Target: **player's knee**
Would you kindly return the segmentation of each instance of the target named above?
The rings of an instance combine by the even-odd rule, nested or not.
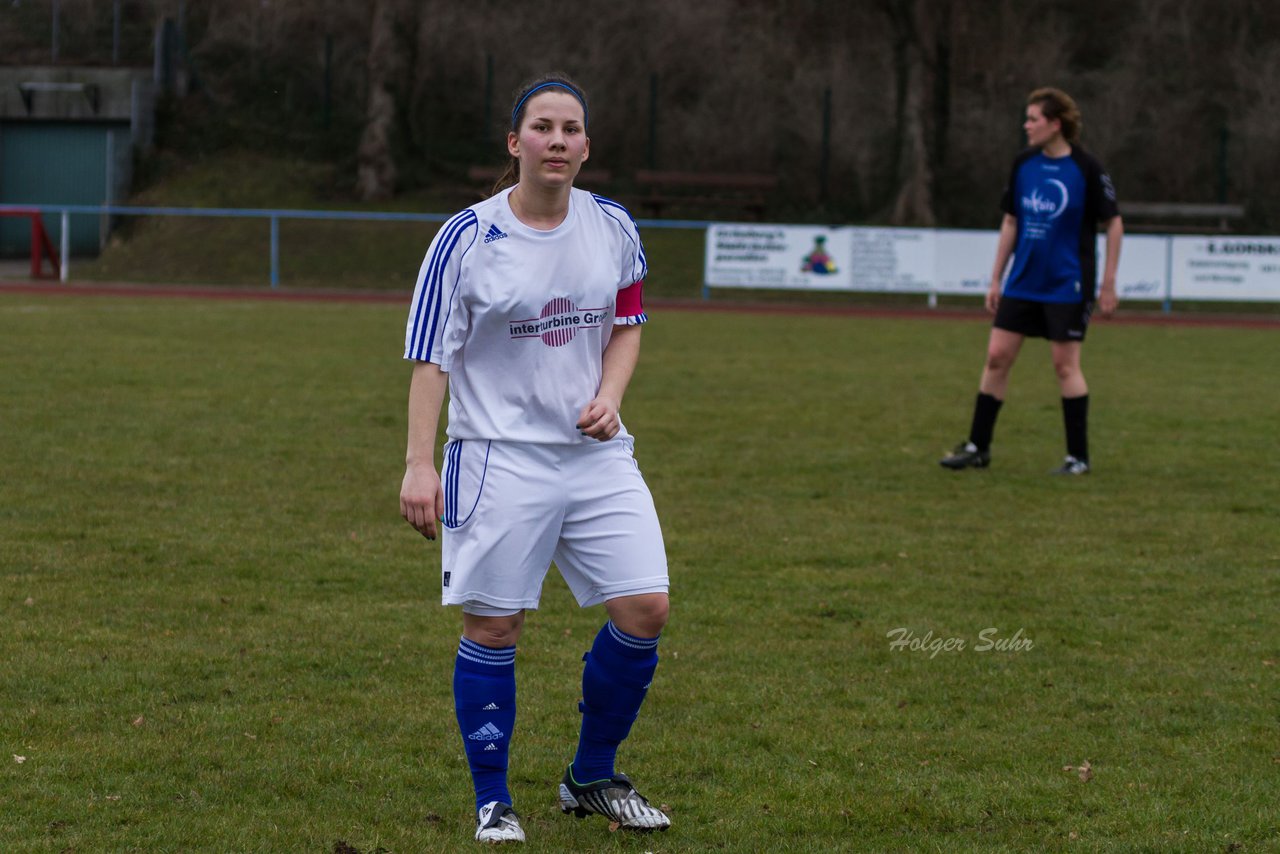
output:
[[[669,598],[665,595],[661,595],[644,613],[644,621],[648,631],[646,636],[655,636],[659,634],[667,623],[669,615]]]
[[[1073,360],[1054,360],[1054,368],[1057,378],[1061,381],[1065,381],[1073,379],[1079,376],[1081,372],[1079,365]]]
[[[654,637],[661,633],[667,622],[669,614],[669,598],[665,592],[622,597],[611,600],[607,605],[611,621],[622,631],[638,637]]]
[[[1011,367],[1014,360],[1014,354],[1007,350],[999,348],[992,348],[987,351],[986,364],[985,366],[988,371],[996,373],[1006,373]]]
[[[521,613],[508,616],[483,616],[466,614],[464,620],[464,634],[468,639],[488,648],[498,649],[514,646],[518,640],[525,615]]]

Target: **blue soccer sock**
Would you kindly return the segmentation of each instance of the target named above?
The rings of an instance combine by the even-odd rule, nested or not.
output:
[[[628,734],[638,714],[658,664],[657,648],[659,637],[639,638],[620,631],[610,621],[605,624],[596,637],[591,651],[584,656],[581,711],[583,715],[579,745],[571,770],[574,781],[583,784],[613,777],[617,749]]]
[[[508,751],[516,713],[515,646],[498,649],[489,648],[462,637],[456,658],[453,684],[456,715],[475,788],[477,809],[492,801],[512,803],[507,783]]]

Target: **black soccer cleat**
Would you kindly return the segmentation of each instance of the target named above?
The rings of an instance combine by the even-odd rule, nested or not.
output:
[[[959,445],[949,454],[939,461],[941,466],[954,470],[959,470],[969,468],[987,468],[990,463],[990,450],[980,450],[971,442],[964,442]]]
[[[568,766],[559,787],[559,805],[563,813],[572,813],[581,819],[591,814],[599,814],[618,824],[623,829],[645,832],[656,830],[665,831],[672,825],[669,817],[661,810],[654,807],[636,791],[629,778],[619,772],[610,778],[579,785],[572,777],[572,766]]]

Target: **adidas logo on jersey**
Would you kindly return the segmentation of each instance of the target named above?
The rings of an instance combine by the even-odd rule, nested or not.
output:
[[[485,749],[485,751],[494,751],[499,750],[497,746],[491,742]]]
[[[488,722],[478,730],[467,736],[468,740],[487,741],[493,741],[501,738],[505,735],[491,722]]]
[[[484,239],[484,243],[488,244],[500,239],[506,238],[509,236],[500,230],[495,224],[491,224],[487,233]]]
[[[484,706],[482,710],[498,710],[500,707],[494,702],[490,702],[488,705]]]

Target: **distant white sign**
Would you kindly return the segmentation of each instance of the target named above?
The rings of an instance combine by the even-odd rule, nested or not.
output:
[[[1117,272],[1117,295],[1121,302],[1139,300],[1163,300],[1167,297],[1169,237],[1153,235],[1128,235],[1123,238],[1119,266]],[[1097,243],[1097,269],[1099,286],[1105,261],[1105,236],[1099,235]]]
[[[1178,300],[1280,301],[1280,238],[1237,236],[1190,236],[1173,238],[1172,297]]]
[[[925,229],[872,228],[738,224],[712,224],[707,232],[704,282],[711,286],[851,291],[924,293],[930,291],[937,276],[935,232]]]
[[[851,252],[848,263],[852,289],[861,292],[889,292],[924,293],[930,290],[936,277],[935,234],[932,230],[897,228],[851,228]]]
[[[936,254],[935,291],[941,294],[965,294],[979,296],[985,295],[990,283],[998,240],[998,232],[994,230],[982,231],[940,230],[935,233]]]
[[[776,288],[826,290],[852,290],[849,269],[852,228],[831,228],[819,226],[789,226],[762,224],[713,224],[708,229],[706,239],[705,281],[708,285],[750,288]]]
[[[754,224],[712,224],[707,231],[704,283],[710,286],[813,290],[984,295],[989,284],[999,234],[995,229],[979,231]],[[1124,238],[1117,278],[1117,292],[1121,301],[1198,300],[1280,301],[1280,237],[1131,235]],[[1105,236],[1099,235],[1096,247],[1099,276],[1105,261]]]

